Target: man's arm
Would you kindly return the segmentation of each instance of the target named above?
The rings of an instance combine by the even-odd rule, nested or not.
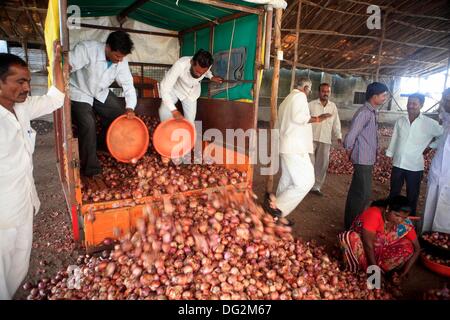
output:
[[[31,104],[27,110],[29,114],[31,120],[35,119],[39,117],[50,113],[62,106],[63,106],[65,97],[64,90],[64,81],[63,72],[62,68],[61,63],[62,48],[58,40],[54,42],[54,60],[52,65],[53,73],[53,86],[49,88],[47,94],[42,96],[32,96],[27,99],[27,103]],[[65,66],[65,71],[68,72],[67,68]]]
[[[346,136],[344,140],[344,148],[348,150],[349,151],[353,149],[357,136],[359,135],[366,124],[369,120],[370,119],[369,114],[368,112],[361,111],[356,114],[353,119],[351,124],[350,129]]]
[[[398,142],[399,137],[398,134],[400,124],[398,123],[401,121],[400,119],[396,121],[393,131],[393,134],[391,138],[389,146],[386,151],[386,156],[391,157],[393,157],[394,153],[394,151]]]
[[[430,128],[431,134],[434,138],[432,142],[429,144],[429,148],[436,149],[438,145],[439,138],[441,137],[444,132],[443,127],[437,122],[433,120],[433,124]]]
[[[171,112],[177,111],[175,104],[172,101],[170,94],[173,91],[175,83],[182,73],[183,71],[183,67],[179,59],[169,70],[166,74],[161,82],[160,87],[160,91],[162,100],[164,104],[168,107]]]
[[[87,48],[84,43],[85,42],[79,42],[69,53],[70,72],[74,72],[81,69],[87,65],[89,64],[89,52]]]
[[[342,137],[341,128],[341,124],[337,108],[337,106],[334,111],[334,118],[332,130],[334,137],[337,139],[339,144],[342,144]]]
[[[135,108],[137,103],[137,99],[136,92],[133,81],[133,78],[130,70],[127,61],[123,61],[125,62],[120,63],[118,67],[119,68],[118,73],[116,77],[116,82],[122,87],[124,94],[126,105],[127,112],[131,116]]]

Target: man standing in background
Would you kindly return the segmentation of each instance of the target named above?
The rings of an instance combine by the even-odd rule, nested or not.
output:
[[[444,131],[437,144],[437,150],[432,162],[428,175],[428,188],[423,220],[423,227],[422,232],[431,231],[450,233],[450,88],[447,88],[442,95],[440,111],[440,118]]]
[[[406,191],[411,209],[411,215],[416,215],[417,202],[419,197],[421,181],[423,176],[424,164],[423,153],[428,146],[434,146],[435,144],[430,145],[433,139],[439,137],[443,132],[442,127],[434,120],[420,113],[420,109],[424,104],[425,98],[424,94],[416,93],[409,96],[407,106],[408,115],[400,118],[396,121],[389,147],[386,151],[387,156],[393,158],[393,166],[391,174],[390,191],[389,197],[391,198],[400,195],[404,184],[406,181]]]
[[[378,138],[377,134],[378,126],[377,114],[376,109],[383,105],[387,99],[388,89],[384,84],[377,82],[373,82],[367,87],[365,104],[359,108],[353,117],[349,131],[344,140],[344,148],[348,151],[346,152],[353,164],[354,171],[346,202],[344,223],[346,231],[349,229],[354,220],[365,208],[371,196],[372,186],[372,175],[373,167],[376,161],[378,142]]]
[[[311,155],[311,160],[314,166],[315,178],[315,183],[311,191],[311,193],[322,196],[321,188],[325,180],[329,162],[330,151],[332,142],[332,137],[333,135],[341,146],[342,142],[341,126],[337,108],[334,102],[330,101],[329,98],[331,94],[331,86],[327,83],[322,83],[319,87],[319,99],[314,100],[309,103],[309,107],[311,116],[318,116],[324,113],[331,114],[331,117],[321,122],[316,123],[312,123],[313,137],[313,143],[314,151]]]

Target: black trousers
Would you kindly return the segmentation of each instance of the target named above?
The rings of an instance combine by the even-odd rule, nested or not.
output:
[[[109,126],[117,117],[125,113],[125,109],[122,103],[114,93],[110,92],[104,103],[94,99],[93,106],[83,102],[71,101],[71,107],[72,121],[77,127],[78,133],[81,173],[85,176],[92,176],[101,173],[101,166],[97,156],[97,146],[106,150],[106,133]],[[96,133],[96,114],[100,117],[102,130],[98,137]]]
[[[389,197],[393,197],[401,194],[401,191],[405,182],[406,182],[406,192],[409,203],[412,209],[411,215],[416,215],[417,204],[420,192],[420,187],[423,176],[423,171],[411,171],[403,169],[393,166],[391,174],[390,187],[390,192]]]
[[[369,201],[371,196],[372,188],[372,177],[373,165],[365,165],[353,164],[354,172],[352,178],[351,184],[348,192],[345,209],[344,224],[346,230],[349,230],[352,224],[356,217],[362,213]]]

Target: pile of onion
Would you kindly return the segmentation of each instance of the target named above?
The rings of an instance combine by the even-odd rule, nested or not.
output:
[[[275,220],[254,203],[254,195],[249,192],[224,192],[212,193],[190,198],[180,197],[155,203],[152,207],[146,205],[143,218],[137,220],[136,229],[121,239],[110,252],[104,252],[99,256],[79,257],[77,273],[79,277],[76,288],[68,287],[73,278],[74,272],[61,271],[52,279],[42,279],[35,287],[28,283],[25,288],[31,291],[27,299],[225,299],[391,299],[392,295],[383,290],[368,290],[366,282],[368,276],[339,270],[339,262],[325,253],[323,248],[294,239],[285,219]]]
[[[331,173],[340,175],[344,174],[349,175],[353,174],[353,166],[351,162],[348,158],[346,153],[344,149],[340,148],[332,148],[330,151],[330,160],[328,169],[328,173]],[[390,181],[392,166],[392,158],[386,157],[386,149],[378,149],[377,154],[377,159],[373,169],[373,179],[382,183],[387,183]],[[435,151],[433,150],[425,155],[424,160],[424,175],[426,176],[429,170],[431,163],[433,156],[434,158]]]

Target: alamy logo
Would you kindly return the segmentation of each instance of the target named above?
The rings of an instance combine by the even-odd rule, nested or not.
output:
[[[81,9],[79,6],[75,5],[70,5],[67,9],[67,13],[68,17],[67,22],[67,26],[69,30],[77,30],[81,28]]]
[[[372,290],[375,289],[381,289],[381,268],[376,265],[372,265],[367,268],[366,274],[367,273],[368,274],[367,283],[367,287]]]
[[[78,266],[74,265],[70,265],[67,269],[68,278],[67,283],[67,288],[70,289],[77,289],[77,290],[81,289],[81,277],[82,275],[81,270]]]
[[[375,5],[369,5],[366,11],[368,15],[369,13],[370,15],[366,22],[367,28],[371,30],[377,29],[381,29],[381,10],[379,6]]]

